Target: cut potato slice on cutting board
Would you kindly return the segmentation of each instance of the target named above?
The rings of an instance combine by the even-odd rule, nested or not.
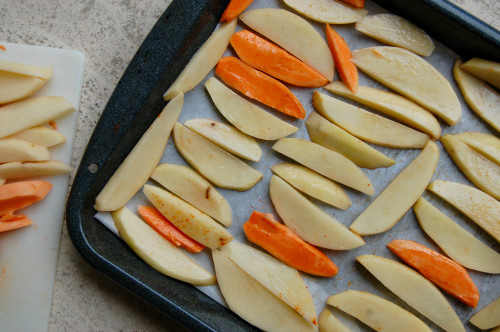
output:
[[[275,140],[289,135],[298,131],[298,128],[287,123],[265,111],[234,92],[214,77],[205,82],[205,86],[209,93],[214,103],[224,117],[237,128],[248,135],[264,140]]]
[[[401,47],[420,55],[425,56],[430,56],[435,48],[433,41],[424,31],[409,21],[403,18],[393,14],[386,13],[381,14],[366,16],[356,22],[355,29],[379,41],[388,45]]]
[[[212,249],[217,248],[230,242],[233,238],[229,232],[209,216],[171,193],[157,187],[150,185],[145,185],[143,191],[148,199],[164,216],[185,234],[200,243]]]
[[[386,258],[373,255],[362,255],[355,258],[385,286],[413,308],[445,330],[451,332],[466,331],[458,316],[454,310],[440,291],[434,284],[417,272],[401,263]]]
[[[210,273],[193,261],[180,250],[159,234],[128,209],[124,207],[116,211],[112,212],[113,219],[120,236],[136,254],[154,269],[170,277],[199,286],[212,285],[216,283],[215,277]]]
[[[240,15],[240,19],[248,26],[277,44],[316,70],[324,76],[331,82],[334,76],[334,65],[333,58],[326,42],[310,23],[304,19],[284,9],[268,9],[257,9],[249,10]]]
[[[432,332],[422,321],[412,314],[393,303],[371,293],[367,292],[352,290],[348,290],[331,296],[327,299],[327,304],[337,308],[356,318],[376,331],[385,332]]]
[[[470,323],[483,330],[493,328],[500,325],[500,297],[490,303],[474,314],[469,320]]]
[[[147,181],[158,164],[163,154],[173,127],[182,109],[184,95],[181,93],[171,101],[167,105],[144,134],[106,184],[97,197],[94,208],[98,211],[114,211],[125,205]]]
[[[343,210],[350,208],[351,203],[350,199],[340,185],[306,167],[290,163],[284,163],[271,166],[271,170],[294,187],[308,195]]]
[[[463,142],[480,154],[494,162],[500,166],[500,140],[494,136],[485,133],[475,133],[478,138],[482,139],[478,140],[473,137],[475,135],[469,135],[470,133],[467,132],[455,134],[455,137],[457,137]],[[488,143],[484,143],[481,140],[487,142]],[[477,135],[478,134],[483,134],[481,135]]]
[[[483,80],[487,82],[500,89],[500,63],[478,58],[474,58],[461,65],[462,69]]]
[[[356,65],[360,69],[368,75],[383,84],[409,98],[427,109],[450,125],[456,124],[460,118],[462,113],[460,103],[450,84],[443,75],[423,59],[409,51],[401,48],[393,47],[371,47],[352,52],[352,60]]]
[[[332,313],[329,308],[325,308],[321,313],[318,318],[319,328],[319,332],[353,332],[345,325],[336,317]]]
[[[34,127],[20,132],[9,137],[23,140],[39,145],[46,147],[50,147],[67,142],[65,136],[58,132],[52,129],[41,126],[38,127]]]
[[[8,103],[25,98],[33,94],[41,88],[45,83],[45,81],[41,79],[36,77],[17,74],[9,72],[5,72],[0,70],[0,104],[4,104]]]
[[[356,137],[370,143],[392,148],[423,148],[429,140],[429,136],[420,132],[393,121],[344,102],[316,91],[313,94],[313,103],[316,110],[326,118]]]
[[[194,55],[175,81],[163,95],[164,100],[170,100],[180,93],[184,93],[192,89],[202,81],[215,66],[226,50],[230,39],[235,30],[237,24],[237,20],[233,20],[232,22],[222,24],[205,42]]]
[[[49,80],[53,74],[53,68],[49,66],[45,67],[40,67],[14,62],[7,61],[3,60],[0,60],[0,71],[8,72],[23,75],[39,78],[45,81]]]
[[[154,171],[150,177],[173,193],[203,212],[212,217],[227,227],[231,226],[232,222],[232,212],[231,207],[225,198],[205,179],[192,169],[186,166],[171,164],[160,164]]]
[[[465,230],[445,215],[438,209],[421,197],[414,206],[414,211],[422,228],[450,258],[465,267],[470,269],[487,273],[500,274],[500,254],[499,254]]]
[[[441,128],[439,123],[435,117],[428,111],[412,101],[400,95],[383,90],[378,89],[365,86],[358,86],[358,90],[354,94],[342,81],[335,81],[324,87],[327,90],[360,103],[389,116],[411,127],[429,135],[435,139],[439,139],[441,135]]]
[[[69,174],[73,169],[62,162],[49,160],[50,161],[30,162],[15,162],[0,164],[0,179],[6,179],[8,180],[35,177],[62,175]]]
[[[305,241],[317,246],[324,248],[338,250],[349,250],[364,245],[365,243],[362,238],[353,233],[346,227],[314,204],[278,176],[272,175],[270,185],[270,198],[283,222]]]
[[[233,127],[220,122],[208,119],[192,119],[185,122],[184,125],[208,140],[229,152],[244,159],[258,162],[262,155],[262,150],[256,140]]]
[[[22,140],[14,138],[5,138],[0,140],[0,163],[14,162],[35,161],[45,161],[50,159],[49,152],[46,147],[34,144],[27,141]]]
[[[283,301],[312,324],[317,325],[317,318],[314,303],[311,295],[304,281],[297,270],[290,267],[267,254],[259,251],[247,245],[233,241],[220,249],[232,261],[253,278],[263,285],[268,290]]]
[[[358,166],[373,169],[381,167],[388,167],[394,165],[395,161],[376,150],[324,118],[313,110],[306,121],[306,125],[311,141],[321,145],[341,154],[352,161]]]
[[[274,295],[260,283],[245,272],[222,252],[218,250],[212,250],[212,256],[216,273],[217,280],[222,294],[229,308],[240,317],[256,327],[265,331],[276,332],[298,332],[317,331],[316,327],[307,321],[284,302]]]
[[[263,175],[259,172],[237,158],[179,123],[174,126],[174,142],[177,149],[187,162],[202,175],[215,185],[222,188],[231,189],[242,191],[249,189],[262,179]]]
[[[437,166],[439,155],[439,150],[437,146],[433,141],[429,141],[426,146],[416,158],[402,171],[398,175],[380,194],[357,218],[350,227],[351,230],[360,235],[371,235],[385,232],[394,226],[413,205],[422,194],[427,186],[432,177]]]
[[[283,0],[284,3],[301,14],[311,19],[322,23],[339,24],[345,24],[354,23],[364,16],[369,12],[366,9],[358,8],[351,6],[344,2],[337,0],[314,0],[310,1],[296,0]]]

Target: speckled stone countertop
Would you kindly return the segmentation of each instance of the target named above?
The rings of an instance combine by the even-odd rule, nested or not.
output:
[[[81,51],[86,56],[85,75],[72,164],[76,169],[96,123],[116,84],[141,43],[171,0],[4,0],[0,0],[0,41],[73,49]],[[75,249],[64,227],[61,244],[49,332],[66,331],[184,331],[180,326],[150,305],[134,295],[87,264]],[[500,30],[500,2],[496,0],[450,0],[471,13]]]

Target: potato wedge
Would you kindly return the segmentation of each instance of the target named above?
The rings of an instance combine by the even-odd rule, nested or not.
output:
[[[499,254],[465,230],[445,215],[438,209],[421,197],[414,206],[414,211],[422,228],[450,258],[467,268],[487,273],[496,274],[500,274],[500,254]]]
[[[147,181],[160,161],[166,147],[171,132],[182,109],[184,95],[181,93],[174,98],[163,110],[158,117],[143,135],[128,155],[109,180],[96,198],[95,204],[94,208],[98,211],[114,211],[125,205]]]
[[[240,15],[240,19],[248,26],[277,44],[316,70],[324,76],[331,82],[334,76],[334,65],[333,58],[325,41],[312,25],[302,18],[284,9],[268,9],[257,9],[249,10]]]
[[[43,67],[33,66],[25,64],[10,61],[0,60],[0,71],[13,73],[22,75],[35,77],[41,79],[45,81],[49,80],[53,74],[53,68],[49,66]]]
[[[317,113],[313,111],[306,121],[306,125],[311,141],[321,145],[341,154],[353,162],[358,166],[373,169],[381,167],[388,167],[394,165],[395,161],[381,153],[339,127],[327,120]]]
[[[163,95],[164,100],[170,100],[180,93],[184,93],[192,89],[202,81],[215,66],[227,48],[230,39],[236,28],[237,20],[233,20],[232,22],[222,24],[205,42],[192,57],[186,66],[169,88]]]
[[[39,126],[28,129],[22,131],[9,137],[19,139],[43,146],[48,148],[56,145],[61,144],[66,142],[65,136],[58,132],[52,129],[43,126]]]
[[[429,141],[426,146],[418,156],[403,170],[357,218],[350,226],[351,230],[360,235],[369,235],[378,234],[386,231],[393,227],[414,204],[424,191],[432,177],[437,166],[439,155],[439,150],[437,146],[433,141]]]
[[[33,94],[41,88],[45,83],[45,81],[37,77],[29,76],[2,71],[0,69],[0,104],[4,104],[8,103],[25,98]]]
[[[171,164],[159,164],[150,177],[173,193],[203,212],[214,218],[222,224],[227,227],[231,226],[232,222],[232,212],[231,207],[227,201],[209,182],[188,166],[184,166]]]
[[[0,178],[3,179],[10,180],[35,177],[62,175],[70,174],[73,168],[61,162],[49,160],[50,161],[30,162],[15,162],[0,164]]]
[[[500,89],[500,63],[478,58],[474,58],[461,65],[461,68],[471,74],[483,80]]]
[[[199,286],[212,285],[216,283],[215,277],[209,272],[193,261],[180,250],[159,234],[128,209],[124,207],[111,213],[120,236],[137,255],[153,268],[161,273],[173,278]]]
[[[321,313],[318,318],[319,328],[319,332],[353,332],[345,325],[336,317],[332,313],[329,308],[325,308]]]
[[[396,305],[389,301],[368,292],[352,290],[348,290],[331,296],[327,299],[327,304],[335,307],[358,319],[365,324],[377,331],[384,332],[430,332],[431,330],[419,319],[409,312]]]
[[[358,68],[374,79],[414,101],[445,121],[450,125],[456,124],[460,118],[462,113],[460,104],[457,97],[450,84],[441,73],[420,57],[407,50],[395,47],[371,47],[352,52],[352,60]]]
[[[500,325],[500,297],[490,303],[474,314],[469,320],[470,323],[483,330],[493,328]]]
[[[292,0],[283,0],[283,2],[296,11],[305,16],[311,19],[322,23],[339,24],[345,24],[354,23],[368,13],[367,9],[356,8],[347,4],[347,3],[337,0],[314,0],[310,1]]]
[[[148,200],[172,223],[188,236],[209,248],[217,248],[230,242],[233,238],[229,232],[209,216],[171,193],[157,187],[150,185],[145,185],[143,191]]]
[[[498,149],[500,149],[500,139],[493,135],[481,132],[464,132],[460,133],[454,134],[455,136],[460,138],[462,141],[469,140],[467,141],[473,140],[489,146],[494,147]]]
[[[385,286],[413,308],[448,332],[456,332],[461,331],[465,332],[465,329],[458,316],[444,296],[434,284],[417,272],[403,264],[390,259],[373,255],[362,255],[355,258]]]
[[[237,158],[179,123],[174,126],[174,142],[177,149],[187,162],[202,175],[215,185],[222,188],[244,191],[249,189],[262,179],[263,175],[259,172]]]
[[[290,228],[305,241],[317,246],[324,248],[338,250],[349,250],[364,245],[365,243],[362,238],[351,232],[348,228],[315,205],[282,179],[275,175],[272,175],[270,185],[270,196],[277,212],[286,225]]]
[[[482,134],[481,136],[476,135],[485,141],[489,143],[484,143],[479,140],[477,140],[470,136],[466,131],[465,133],[461,133],[455,134],[455,137],[458,137],[461,141],[465,143],[471,148],[485,157],[496,163],[496,164],[500,166],[500,149],[499,145],[500,143],[500,139],[496,138],[495,136],[484,133],[475,133],[478,134]]]
[[[50,159],[49,152],[46,147],[34,144],[27,141],[22,140],[14,138],[5,138],[0,140],[0,163],[14,162],[35,161],[45,161]]]

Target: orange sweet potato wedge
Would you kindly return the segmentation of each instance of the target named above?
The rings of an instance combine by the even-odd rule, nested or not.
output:
[[[22,181],[5,184],[0,186],[0,216],[6,215],[22,208],[26,207],[43,199],[48,194],[52,187],[52,184],[46,181],[36,180],[32,180],[28,181]]]
[[[349,88],[353,93],[356,93],[358,85],[358,73],[357,68],[351,60],[352,56],[350,49],[348,45],[342,37],[328,24],[326,24],[326,33],[328,45],[333,56],[335,65],[340,76],[342,80]]]
[[[223,13],[222,18],[221,16],[220,22],[229,22],[236,18],[237,17],[254,1],[252,0],[231,0],[230,2]]]

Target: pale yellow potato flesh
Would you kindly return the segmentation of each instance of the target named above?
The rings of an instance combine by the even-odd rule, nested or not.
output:
[[[323,87],[329,91],[350,99],[367,106],[375,110],[394,118],[402,123],[427,134],[438,141],[441,135],[441,128],[439,123],[432,113],[410,100],[400,95],[387,91],[365,86],[358,86],[357,92],[353,93],[342,81],[335,81]]]
[[[483,330],[493,328],[500,325],[500,297],[499,297],[477,312],[469,319],[470,323]],[[496,330],[491,331],[495,332]]]
[[[356,248],[365,244],[362,238],[352,232],[345,226],[306,198],[290,185],[276,175],[272,175],[270,185],[270,196],[276,210],[281,218],[288,227],[305,241],[314,245],[324,248],[336,250],[348,250]]]
[[[50,147],[67,142],[65,136],[55,130],[46,127],[40,126],[24,130],[20,132],[8,137],[24,140],[39,145],[46,147]]]
[[[45,81],[49,80],[53,74],[53,67],[40,67],[24,64],[2,60],[0,60],[0,71],[10,72],[12,73],[35,77],[41,79]]]
[[[373,255],[362,255],[355,258],[385,286],[413,308],[448,332],[454,332],[465,331],[464,327],[455,311],[443,295],[435,285],[416,271],[396,261],[382,257]]]
[[[462,69],[487,82],[500,89],[500,63],[478,58],[474,58],[461,65]]]
[[[181,93],[171,100],[137,143],[108,181],[97,197],[94,208],[98,211],[114,211],[125,205],[139,190],[147,181],[160,161],[166,147],[171,132],[182,109],[184,95]]]
[[[500,166],[494,162],[480,154],[456,137],[452,135],[445,135],[440,139],[443,145],[455,163],[458,167],[472,183],[482,190],[496,199],[500,199]]]
[[[305,123],[309,134],[310,140],[341,154],[353,162],[358,166],[373,169],[381,167],[389,167],[395,164],[395,161],[365,143],[334,124],[327,120],[317,113],[313,111],[309,116]]]
[[[46,147],[42,146],[26,141],[14,138],[5,138],[0,140],[0,163],[14,162],[35,161],[45,161],[50,159],[49,151]]]
[[[5,179],[0,179],[0,185],[1,185],[5,184],[7,180]]]
[[[9,180],[36,177],[63,175],[69,174],[73,169],[62,162],[49,160],[50,161],[30,162],[15,162],[0,164],[0,178]]]
[[[271,114],[237,94],[227,87],[213,76],[205,82],[205,86],[211,98],[218,109],[225,118],[238,129],[248,135],[263,140],[276,140],[289,135],[298,131],[297,127],[293,126]]]
[[[4,104],[8,103],[25,98],[33,94],[41,88],[45,83],[45,81],[41,79],[36,77],[23,75],[9,72],[1,71],[0,69],[0,104]]]
[[[145,185],[143,191],[148,200],[171,222],[184,233],[188,236],[209,248],[217,248],[230,242],[233,238],[227,230],[209,216],[171,193],[158,187],[150,185]]]
[[[215,277],[209,272],[193,261],[179,249],[154,230],[128,209],[124,207],[111,213],[120,236],[134,252],[150,266],[161,273],[173,278],[199,286],[214,285],[216,281]]]
[[[233,20],[232,22],[224,23],[211,35],[194,55],[186,66],[169,88],[163,95],[164,100],[170,100],[180,93],[184,93],[196,87],[208,74],[216,65],[227,48],[230,39],[236,28],[237,20]]]
[[[498,131],[500,132],[500,94],[487,84],[480,79],[468,73],[461,68],[461,60],[456,60],[454,67],[454,76],[467,103],[472,110],[486,122]]]
[[[463,142],[480,154],[494,162],[500,166],[500,147],[498,147],[500,140],[494,136],[488,134],[480,133],[484,135],[479,137],[489,136],[490,137],[484,140],[490,142],[493,144],[484,143],[471,137],[470,137],[469,133],[465,132],[466,133],[460,133],[453,135],[459,138]]]
[[[280,261],[269,255],[244,244],[234,241],[220,248],[220,250],[232,261],[248,274],[303,317],[312,324],[317,325],[317,318],[314,303],[311,295],[304,281],[297,270],[290,267]]]
[[[348,290],[331,296],[327,299],[327,304],[337,308],[356,318],[376,331],[385,332],[431,332],[431,330],[419,319],[409,312],[396,305],[389,301],[368,292],[352,290]]]
[[[170,191],[195,207],[218,221],[222,224],[227,227],[231,226],[232,222],[232,212],[231,207],[227,201],[212,184],[188,166],[177,165],[173,164],[159,164],[150,177]]]
[[[283,163],[271,166],[271,170],[294,187],[308,195],[340,209],[347,210],[351,205],[350,199],[340,185],[329,179],[317,173],[306,167],[290,163]]]
[[[307,321],[284,302],[277,297],[260,283],[240,268],[221,251],[217,250],[212,250],[212,256],[216,273],[218,284],[222,294],[227,304],[232,311],[246,321],[260,329],[272,332],[300,332],[317,331],[316,327]]]
[[[266,37],[286,50],[316,70],[324,76],[331,82],[334,76],[334,63],[332,55],[325,41],[310,23],[301,17],[283,9],[277,9],[268,8],[248,10],[239,16],[241,21],[257,32]]]
[[[216,186],[223,188],[241,191],[247,190],[251,188],[262,179],[263,175],[239,159],[179,123],[174,126],[174,142],[176,147],[179,152],[188,163],[203,176]]]
[[[474,140],[483,144],[500,149],[500,139],[493,135],[481,132],[464,132],[455,134],[454,135],[462,140],[466,139],[469,140]]]
[[[357,8],[339,0],[312,0],[308,1],[298,0],[283,0],[283,2],[296,11],[305,16],[311,19],[322,23],[339,24],[345,24],[354,23],[367,14],[368,10],[361,8]]]
[[[229,152],[241,158],[252,161],[258,162],[262,155],[262,150],[256,140],[240,131],[234,127],[220,122],[209,119],[192,119],[185,122],[184,125],[208,140]]]
[[[487,273],[496,274],[500,274],[500,255],[457,224],[430,203],[421,197],[414,206],[414,211],[422,228],[450,258],[465,267],[470,269]]]
[[[313,103],[316,110],[327,119],[359,139],[374,144],[392,148],[423,148],[429,140],[429,136],[406,126],[373,113],[367,111],[316,91],[313,94]]]
[[[350,229],[361,236],[378,234],[386,231],[393,227],[414,204],[424,191],[431,179],[435,171],[439,157],[439,150],[437,146],[433,141],[429,141],[426,146],[416,158],[403,170],[357,218],[351,225]]]
[[[424,56],[430,56],[435,48],[433,41],[424,31],[409,21],[403,18],[393,14],[386,13],[366,16],[358,20],[355,26],[357,30],[385,44],[404,48],[414,53]]]
[[[326,307],[321,313],[318,318],[319,328],[319,332],[352,332],[352,330],[350,329],[337,318],[333,315],[331,311]]]
[[[369,76],[390,88],[414,101],[445,121],[450,125],[456,124],[459,120],[462,114],[460,103],[455,93],[450,84],[442,74],[432,66],[420,57],[402,48],[385,46],[387,47],[373,47],[352,51],[352,60],[356,65],[360,69]]]
[[[64,97],[48,96],[43,96],[22,100],[0,107],[0,138],[6,137],[24,130],[43,124],[47,122],[75,112],[74,108]]]

